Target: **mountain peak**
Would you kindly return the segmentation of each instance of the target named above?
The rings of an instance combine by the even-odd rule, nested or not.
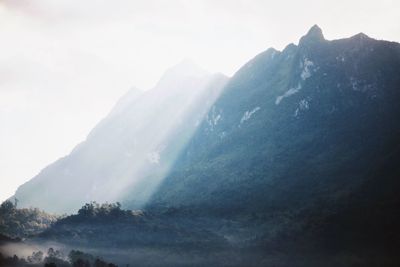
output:
[[[170,73],[178,74],[184,76],[195,76],[195,77],[208,75],[209,73],[205,70],[196,64],[193,60],[186,58],[167,70],[166,73],[172,74]]]
[[[168,85],[170,88],[172,84],[177,84],[188,79],[201,79],[209,76],[211,74],[204,69],[200,67],[190,59],[185,59],[166,70],[157,84],[156,87]]]
[[[315,25],[311,27],[307,34],[303,36],[300,40],[299,45],[310,44],[318,43],[325,40],[324,36],[323,35],[322,30],[319,26],[315,24]]]
[[[356,40],[360,40],[371,39],[369,36],[361,32],[351,37],[351,39]]]

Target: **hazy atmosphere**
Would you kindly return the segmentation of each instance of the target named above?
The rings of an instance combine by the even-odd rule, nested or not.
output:
[[[373,1],[230,1],[126,1],[18,0],[0,0],[0,126],[0,201],[13,194],[18,185],[31,178],[46,165],[69,152],[76,144],[84,140],[89,131],[100,119],[106,115],[119,97],[132,87],[146,90],[152,88],[165,70],[185,58],[189,58],[205,69],[231,75],[248,59],[269,47],[280,49],[302,35],[306,29],[316,23],[322,28],[327,39],[346,37],[361,31],[375,38],[400,41],[400,25],[397,18],[400,13],[400,3],[395,0]]]
[[[121,266],[166,267],[206,266],[211,267],[396,267],[400,266],[400,212],[400,43],[400,1],[275,1],[207,0],[199,1],[167,0],[132,1],[124,0],[0,0],[0,267],[116,267]]]

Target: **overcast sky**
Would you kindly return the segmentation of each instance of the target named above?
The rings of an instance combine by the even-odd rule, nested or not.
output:
[[[31,178],[48,164],[65,155],[78,143],[84,140],[90,130],[110,109],[119,97],[131,87],[147,90],[155,84],[165,69],[188,57],[206,69],[231,75],[243,64],[258,53],[270,47],[281,49],[290,42],[296,42],[315,23],[322,28],[327,39],[335,39],[363,32],[375,38],[400,41],[400,0],[361,1],[339,0],[330,1],[312,0],[303,1],[211,0],[200,1],[152,0],[141,1],[131,0],[0,0],[0,201],[12,195],[18,186]]]

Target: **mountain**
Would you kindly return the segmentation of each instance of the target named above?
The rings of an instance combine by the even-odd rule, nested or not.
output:
[[[243,239],[239,231],[248,231],[247,238],[257,247],[263,247],[266,254],[276,251],[284,251],[293,257],[314,259],[319,255],[326,261],[327,257],[342,257],[353,262],[361,261],[363,266],[386,262],[389,266],[399,260],[393,249],[399,246],[400,232],[396,222],[400,219],[397,207],[400,203],[397,193],[400,189],[398,162],[400,158],[400,43],[375,40],[361,33],[349,38],[331,41],[325,40],[320,27],[314,26],[300,41],[298,45],[290,44],[282,51],[270,49],[258,55],[243,66],[230,80],[181,154],[172,170],[149,202],[149,207],[163,205],[195,209],[199,212],[241,221],[241,226],[231,238]],[[304,266],[313,266],[310,261]]]
[[[18,199],[21,207],[39,207],[47,211],[60,213],[76,211],[83,203],[92,201],[109,202],[117,201],[134,195],[136,207],[147,200],[174,160],[177,154],[185,144],[195,130],[202,117],[219,94],[227,79],[223,74],[209,74],[188,60],[184,61],[168,70],[153,89],[145,92],[133,89],[120,99],[109,115],[94,128],[84,142],[75,147],[73,151],[67,156],[58,160],[41,171],[36,177],[19,187],[15,195]]]
[[[112,113],[94,129],[85,142],[79,146],[67,157],[50,166],[16,192],[16,197],[25,205],[37,205],[44,209],[69,210],[88,200],[119,200],[128,208],[141,207],[155,216],[150,224],[176,226],[177,231],[170,230],[169,240],[190,240],[184,236],[204,231],[214,240],[224,240],[229,244],[222,249],[199,257],[225,259],[206,266],[398,266],[400,259],[396,250],[400,246],[399,211],[400,199],[397,195],[399,190],[400,130],[400,43],[376,40],[361,33],[349,38],[330,41],[325,39],[320,28],[314,25],[297,45],[289,44],[282,52],[271,48],[258,55],[243,66],[228,80],[220,75],[183,78],[178,74],[187,67],[170,72],[174,78],[163,77],[154,89],[139,96]],[[66,228],[72,236],[85,236],[77,225],[67,224]],[[140,238],[150,238],[149,244],[157,244],[159,240],[146,235]],[[125,234],[137,234],[141,230],[131,230]],[[53,240],[58,232],[50,230]],[[135,160],[129,159],[129,153],[133,153]],[[114,240],[111,231],[107,238]]]
[[[270,49],[258,55],[243,66],[230,80],[181,154],[171,172],[153,197],[153,202],[163,202],[172,205],[207,205],[213,208],[231,209],[235,211],[241,209],[273,207],[279,205],[289,207],[304,207],[305,202],[337,199],[347,195],[364,183],[374,170],[387,162],[386,158],[398,153],[399,127],[400,44],[375,40],[360,33],[350,38],[331,41],[325,40],[319,27],[315,25],[300,41],[298,45],[290,44],[282,52]]]

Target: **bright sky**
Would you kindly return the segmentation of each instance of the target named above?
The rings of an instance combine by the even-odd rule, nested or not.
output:
[[[145,90],[151,88],[166,69],[185,58],[190,58],[206,69],[231,75],[243,64],[258,53],[270,47],[281,49],[288,43],[297,41],[315,23],[322,28],[327,39],[347,37],[362,31],[373,38],[400,41],[400,0],[328,0],[279,1],[243,0],[206,0],[202,1],[166,0],[0,0],[0,202],[12,195],[18,186],[31,178],[48,164],[65,155],[78,143],[84,140],[91,128],[105,115],[120,96],[133,86]]]

